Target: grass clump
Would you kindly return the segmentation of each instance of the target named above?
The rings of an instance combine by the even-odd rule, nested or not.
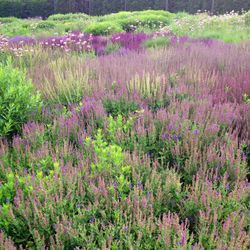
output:
[[[170,43],[169,38],[165,37],[155,37],[157,38],[153,38],[148,40],[144,42],[144,47],[149,48],[165,47],[167,47]]]

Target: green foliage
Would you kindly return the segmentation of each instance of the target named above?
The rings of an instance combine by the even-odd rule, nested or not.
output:
[[[140,109],[139,105],[136,102],[132,101],[124,100],[126,99],[122,98],[118,100],[113,100],[107,99],[103,101],[103,105],[107,114],[111,115],[111,116],[115,117],[118,115],[127,116],[130,112],[134,112]]]
[[[36,27],[38,29],[52,29],[56,27],[56,25],[52,22],[46,21],[42,21],[44,22],[40,22]]]
[[[117,145],[108,145],[108,143],[103,140],[102,131],[98,129],[98,132],[94,141],[93,142],[94,150],[99,160],[100,161],[96,164],[92,164],[92,170],[95,171],[101,172],[106,171],[113,173],[111,174],[117,173],[117,168],[120,168],[124,160],[124,157],[122,152],[122,148]],[[89,144],[89,139],[86,139],[86,143]]]
[[[131,173],[131,167],[126,165],[125,164],[125,156],[122,147],[117,145],[112,142],[110,144],[105,141],[101,130],[99,129],[96,136],[94,140],[87,138],[85,140],[85,145],[88,147],[93,146],[94,152],[97,158],[97,162],[91,164],[91,169],[93,173],[97,173],[111,176],[116,180],[117,184],[117,189],[119,194],[122,199],[125,199],[130,189],[129,187],[130,181],[129,181]],[[115,132],[114,121],[111,117],[110,119],[109,131],[111,135]],[[113,192],[115,191],[113,186],[110,186],[110,191]]]
[[[243,143],[242,148],[243,151],[246,157],[247,166],[250,168],[250,145],[246,144],[248,143]],[[248,174],[250,175],[250,170]]]
[[[121,47],[118,43],[108,43],[105,49],[105,53],[108,54],[114,53],[114,52],[118,51]]]
[[[0,205],[11,203],[13,202],[16,192],[16,185],[18,185],[20,189],[24,192],[24,195],[27,195],[29,191],[31,191],[33,186],[27,185],[27,180],[31,177],[23,177],[16,175],[15,176],[13,172],[10,172],[6,177],[6,182],[0,186]]]
[[[7,63],[9,59],[12,55],[11,52],[5,51],[0,51],[0,64],[4,64],[3,65]]]
[[[115,142],[115,139],[118,132],[124,133],[125,134],[129,133],[129,131],[132,127],[134,121],[133,117],[128,118],[130,119],[124,120],[122,116],[123,115],[118,115],[116,119],[115,119],[111,116],[109,116],[108,121],[108,138],[111,142]]]
[[[6,183],[2,184],[0,188],[0,205],[2,205],[7,202],[12,202],[15,195],[15,177],[13,173],[9,173],[6,177],[7,178]]]
[[[112,33],[121,32],[122,32],[122,28],[117,24],[114,22],[99,22],[101,23],[96,22],[98,23],[93,23],[88,26],[85,30],[85,32],[90,33],[94,35],[107,35]]]
[[[153,111],[151,112],[156,112],[158,110],[162,108],[167,108],[170,104],[170,99],[169,97],[165,97],[160,99],[155,98],[151,100],[148,104],[149,109]]]
[[[69,13],[67,14],[55,14],[48,17],[48,20],[55,21],[66,21],[78,19],[88,19],[91,17],[83,13]]]
[[[20,193],[23,198],[27,198],[33,191],[32,180],[35,180],[36,184],[43,183],[47,190],[52,190],[51,185],[51,181],[55,175],[59,175],[60,171],[59,164],[55,162],[52,169],[48,174],[45,174],[41,171],[37,170],[32,178],[31,175],[20,176],[11,172],[6,175],[6,179],[0,187],[0,207],[1,205],[0,214],[0,225],[1,229],[5,231],[9,235],[19,243],[23,242],[34,245],[32,244],[34,243],[29,241],[30,237],[30,233],[27,229],[27,221],[22,218],[23,217],[18,216],[13,220],[13,211],[14,203],[18,203],[21,208],[22,206],[18,197],[15,202],[15,198],[18,190],[20,196]],[[42,193],[37,193],[40,200],[45,199]]]
[[[176,35],[181,36],[186,35],[197,38],[201,37],[219,39],[228,42],[238,42],[244,40],[248,40],[250,36],[247,21],[248,13],[241,15],[232,14],[216,16],[211,16],[207,14],[191,15],[183,12],[174,14],[166,11],[156,10],[148,10],[144,11],[123,11],[118,13],[101,16],[91,16],[81,13],[56,14],[49,17],[45,22],[37,19],[19,19],[11,17],[5,18],[0,18],[1,27],[0,28],[0,33],[9,36],[16,36],[20,35],[29,36],[35,35],[41,37],[57,34],[62,35],[69,31],[76,30],[84,31],[99,35],[107,35],[118,32],[125,31],[151,32],[163,29],[163,31],[170,32]],[[151,40],[148,45],[149,47],[164,46],[166,41],[162,39],[157,39],[155,44]],[[108,52],[118,49],[109,44]],[[234,32],[237,28],[237,33]]]
[[[249,24],[250,26],[250,11],[247,12],[247,14],[246,12],[244,16],[245,22],[248,26]]]
[[[179,211],[181,203],[184,197],[184,193],[182,192],[182,188],[181,177],[178,173],[173,170],[169,169],[165,170],[161,172],[161,177],[162,177],[160,181],[152,183],[152,190],[155,195],[157,195],[157,190],[160,186],[162,188],[163,192],[161,199],[156,201],[154,204],[154,208],[155,214],[157,217],[164,213],[171,211],[171,212],[175,212]]]
[[[114,20],[116,21],[129,18],[129,16],[130,18],[132,14],[133,16],[133,12],[123,11],[120,12],[111,14],[102,16],[100,16],[98,20],[101,21],[114,21]]]
[[[246,104],[250,104],[250,96],[249,98],[248,94],[245,93],[243,96],[243,102]]]
[[[152,48],[165,47],[169,46],[170,43],[169,38],[165,37],[158,37],[150,39],[145,42],[144,41],[144,46],[147,48]]]
[[[41,101],[40,96],[33,88],[32,84],[26,77],[25,73],[19,70],[14,68],[9,60],[6,65],[2,64],[0,66],[0,136],[11,136],[15,133],[20,132],[23,124],[28,121],[29,117],[34,113],[38,111],[41,106]]]
[[[0,23],[7,24],[7,23],[11,23],[19,20],[17,19],[19,18],[13,17],[0,17]]]

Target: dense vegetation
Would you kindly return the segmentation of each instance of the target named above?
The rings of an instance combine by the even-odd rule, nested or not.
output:
[[[47,20],[35,19],[19,19],[12,17],[0,18],[0,33],[10,37],[16,36],[12,40],[21,40],[23,37],[26,41],[28,36],[33,38],[36,37],[41,38],[51,36],[67,36],[68,32],[77,30],[83,32],[91,33],[95,35],[107,35],[119,32],[137,31],[138,32],[150,33],[158,31],[180,36],[186,36],[198,38],[213,38],[223,40],[226,42],[238,42],[244,40],[250,39],[250,29],[249,20],[250,12],[240,15],[235,13],[213,16],[203,13],[192,15],[185,13],[178,13],[174,14],[166,11],[160,11],[149,10],[138,12],[121,12],[98,17],[92,17],[82,13],[68,14],[64,15],[62,14],[51,15]]]
[[[46,17],[52,14],[60,13],[79,12],[83,12],[92,15],[102,15],[122,11],[130,11],[152,9],[160,9],[175,12],[185,11],[191,13],[195,13],[198,11],[209,11],[215,13],[223,13],[230,12],[233,10],[237,12],[243,10],[247,11],[250,10],[250,2],[245,0],[173,0],[0,0],[0,16],[4,17],[13,16],[25,18],[39,16]]]
[[[84,14],[51,15],[47,20],[21,20],[14,18],[1,18],[0,55],[0,250],[33,250],[49,249],[53,250],[108,249],[183,250],[250,249],[250,184],[250,53],[249,12],[243,15],[236,14],[213,16],[202,14],[192,16],[184,13],[173,14],[165,11],[147,11],[143,12],[123,12],[94,18]]]

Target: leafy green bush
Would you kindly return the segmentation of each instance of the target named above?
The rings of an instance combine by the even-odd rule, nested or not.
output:
[[[155,15],[142,15],[138,17],[139,21],[140,19],[141,25],[146,26],[148,26],[152,28],[158,27],[164,25],[168,25],[170,22],[170,17],[167,17]]]
[[[147,11],[127,12],[121,12],[113,14],[103,16],[98,18],[97,21],[89,26],[86,31],[90,33],[104,35],[117,32],[124,31],[132,31],[139,27],[146,27],[151,29],[156,28],[163,26],[168,25],[171,21],[173,14],[165,11],[158,11],[151,10]],[[107,30],[111,30],[108,33]],[[90,31],[87,30],[90,29]]]
[[[121,11],[121,12],[110,14],[99,17],[99,20],[102,21],[112,21],[116,20],[123,19],[130,17],[132,15],[133,15],[134,12],[125,11]]]
[[[108,35],[112,33],[121,32],[123,31],[120,25],[113,22],[101,22],[99,23],[94,23],[89,25],[85,30],[85,32],[90,33],[94,35]]]
[[[37,111],[37,110],[41,105],[40,95],[34,91],[32,83],[26,79],[25,73],[19,70],[14,68],[9,59],[6,65],[0,63],[0,136],[10,136],[15,133],[20,132],[22,126],[28,119],[32,113]]]
[[[250,11],[249,11],[245,14],[244,19],[245,17],[245,23],[248,25],[250,25]]]
[[[83,13],[69,13],[67,14],[55,14],[48,17],[48,20],[57,21],[66,21],[78,19],[87,19],[91,18],[87,15]]]
[[[19,20],[15,17],[3,17],[1,18],[0,16],[0,23],[11,23],[17,21]]]
[[[49,21],[42,21],[44,22],[40,22],[37,26],[38,29],[52,29],[56,27],[57,26],[53,23]]]
[[[118,116],[119,115],[127,116],[129,113],[130,112],[134,112],[140,109],[139,105],[136,102],[132,101],[127,101],[123,98],[118,100],[113,100],[107,99],[103,101],[103,105],[105,110],[107,113],[108,114],[113,116],[114,117]]]
[[[129,15],[120,16],[123,18],[116,18],[114,15],[114,20],[122,26],[123,30],[128,31],[130,31],[131,27],[147,27],[151,29],[153,29],[161,27],[170,24],[172,18],[172,14],[166,12],[163,15],[161,11],[144,11],[142,12],[133,12]]]

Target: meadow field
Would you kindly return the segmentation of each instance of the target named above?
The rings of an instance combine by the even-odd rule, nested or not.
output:
[[[150,10],[135,12],[121,12],[104,16],[92,17],[85,14],[58,14],[50,16],[47,20],[35,19],[0,18],[0,249],[7,250],[81,250],[109,250],[163,250],[247,250],[250,246],[250,37],[250,11],[240,15],[234,12],[217,16],[201,13],[194,15]]]

